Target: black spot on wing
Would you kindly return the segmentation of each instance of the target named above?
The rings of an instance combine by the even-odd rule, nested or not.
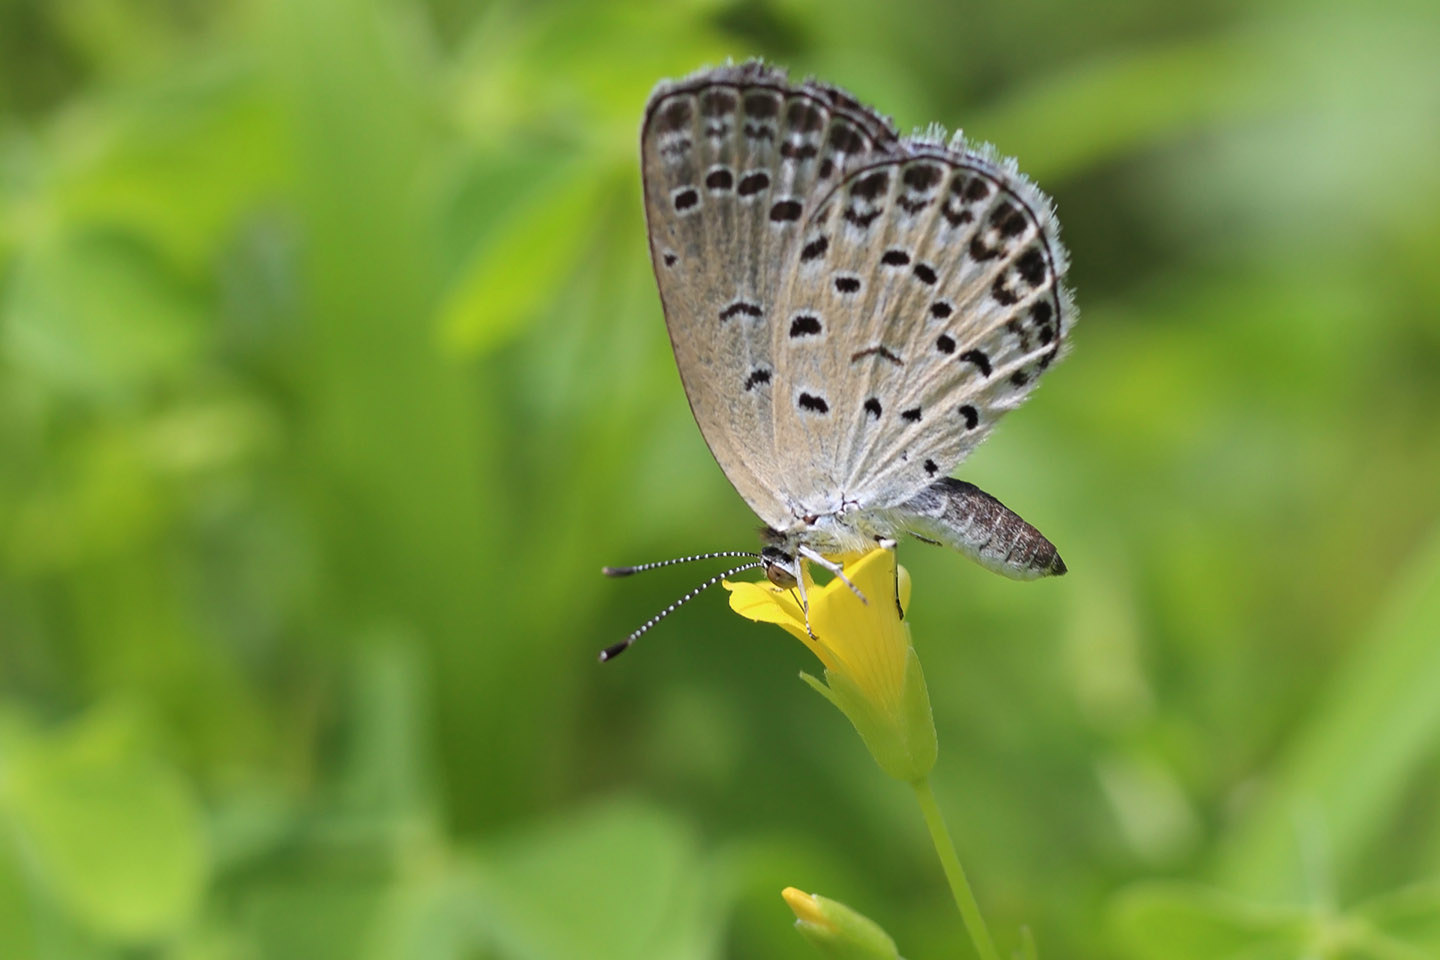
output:
[[[797,400],[797,406],[799,409],[819,414],[824,414],[828,413],[829,408],[827,403],[824,398],[807,392],[801,392]]]
[[[754,92],[747,95],[744,102],[746,115],[760,119],[767,119],[775,117],[780,111],[780,100],[777,94],[762,92]]]
[[[790,102],[786,115],[787,124],[794,130],[802,132],[814,132],[823,128],[825,121],[825,115],[817,106],[805,99],[796,98]]]
[[[1021,295],[1009,286],[1006,273],[997,276],[992,286],[991,294],[994,300],[1002,305],[1011,305],[1019,301]]]
[[[725,168],[720,168],[710,172],[707,176],[705,182],[706,187],[715,191],[727,191],[732,188],[734,181],[732,172]]]
[[[972,430],[978,425],[979,419],[978,413],[974,407],[968,404],[959,407],[957,411],[964,420],[967,430]]]
[[[852,186],[850,192],[853,197],[858,197],[865,200],[873,200],[888,191],[889,185],[889,174],[883,170],[859,178]]]
[[[828,249],[829,245],[828,237],[822,236],[809,242],[802,248],[801,255],[801,261],[810,261],[822,257]]]
[[[961,194],[963,199],[971,203],[975,203],[988,197],[991,191],[990,184],[980,176],[972,176],[964,185],[963,192],[957,189],[954,191]],[[961,179],[958,175],[955,184],[956,189],[960,186]]]
[[[883,409],[881,404],[877,397],[870,397],[865,402],[863,406],[867,414],[872,418],[878,420],[882,414]]]
[[[1040,249],[1036,247],[1031,247],[1016,262],[1016,268],[1022,278],[1032,287],[1037,286],[1044,281],[1047,271],[1044,257]]]
[[[692,115],[689,101],[678,97],[661,110],[656,121],[658,131],[662,133],[674,132],[682,129],[689,124]]]
[[[942,208],[942,214],[951,227],[957,227],[972,222],[975,216],[971,211],[946,203]]]
[[[728,320],[737,315],[743,314],[754,317],[760,317],[762,313],[760,305],[743,300],[736,300],[721,310],[718,317],[722,322]]]
[[[845,210],[842,217],[848,222],[862,229],[868,228],[873,222],[881,216],[882,211],[878,210],[863,213],[852,207]]]
[[[819,149],[816,145],[807,143],[796,143],[786,139],[779,148],[780,155],[785,158],[803,160],[810,159],[818,155]]]
[[[1038,336],[1042,345],[1048,345],[1056,338],[1058,331],[1051,321],[1054,314],[1054,310],[1049,300],[1040,300],[1031,306],[1031,318],[1035,324]]]
[[[947,354],[953,353],[956,348],[956,344],[953,338],[945,334],[941,334],[936,341],[936,348],[940,353]]]
[[[890,266],[904,266],[910,262],[910,257],[908,253],[902,250],[896,249],[892,249],[885,251],[881,258],[881,263]]]
[[[1006,321],[1005,326],[1006,330],[1015,336],[1019,342],[1020,350],[1022,354],[1029,352],[1031,348],[1030,337],[1022,321],[1017,317],[1013,317]]]
[[[959,359],[963,362],[971,363],[979,369],[984,377],[990,377],[992,370],[991,361],[987,354],[980,350],[976,349],[972,349],[966,351],[960,355]]]
[[[788,222],[797,220],[801,217],[802,206],[800,202],[793,200],[781,200],[772,206],[769,216],[772,222]]]
[[[865,146],[865,139],[861,133],[848,123],[838,120],[832,124],[828,139],[829,146],[840,152],[848,154],[860,152]]]
[[[702,115],[709,117],[716,117],[735,112],[737,100],[734,94],[726,90],[720,89],[711,89],[702,94],[700,102]]]
[[[876,345],[852,354],[851,361],[853,363],[870,356],[880,356],[898,366],[903,366],[903,360],[888,348],[882,345]]]
[[[858,292],[861,287],[861,282],[859,278],[854,276],[837,276],[834,280],[834,286],[837,292],[844,294],[852,294]]]
[[[901,412],[901,418],[907,422],[918,423],[922,418],[922,412],[920,407],[914,407]]]
[[[1002,201],[996,205],[990,216],[990,222],[999,229],[1004,236],[1011,237],[1017,236],[1025,231],[1027,223],[1023,213],[1016,207],[1007,201]]]
[[[747,174],[740,180],[737,191],[740,196],[752,196],[768,188],[770,184],[770,177],[765,171],[755,171]]]
[[[940,182],[943,176],[943,172],[941,168],[933,164],[914,164],[907,168],[903,176],[903,181],[907,187],[920,191],[925,191],[930,189]]]
[[[822,331],[821,319],[813,314],[798,314],[792,320],[789,333],[790,338],[819,335]]]
[[[969,252],[972,259],[983,262],[999,256],[1002,251],[1001,247],[988,244],[978,235],[972,238],[969,248]]]

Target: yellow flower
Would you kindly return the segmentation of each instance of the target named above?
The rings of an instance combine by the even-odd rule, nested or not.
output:
[[[923,675],[911,641],[909,628],[897,607],[897,591],[900,606],[908,605],[910,587],[909,573],[896,566],[893,550],[878,548],[860,556],[845,557],[844,573],[869,602],[862,601],[838,577],[817,587],[805,569],[811,636],[795,589],[780,588],[768,582],[725,582],[732,609],[746,618],[781,626],[804,643],[824,664],[825,683],[803,673],[802,678],[847,715],[882,768],[897,779],[913,782],[927,775],[936,758],[935,732]]]
[[[843,904],[818,895],[809,894],[792,887],[782,890],[782,896],[796,916],[796,928],[825,955],[840,960],[900,960],[894,941],[877,924]]]

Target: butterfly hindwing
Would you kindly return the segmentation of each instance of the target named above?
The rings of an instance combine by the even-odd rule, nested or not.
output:
[[[793,519],[775,481],[785,473],[775,439],[776,359],[773,352],[779,292],[789,265],[814,255],[801,241],[803,226],[822,198],[864,161],[892,150],[898,139],[888,122],[833,88],[814,83],[791,84],[782,72],[754,62],[710,70],[657,88],[647,107],[641,138],[645,204],[653,262],[674,352],[690,406],[706,441],[731,483],[766,523],[777,527]]]
[[[1063,347],[1072,312],[1062,282],[1066,265],[1048,200],[1010,166],[977,152],[906,140],[897,152],[858,167],[819,204],[804,225],[801,250],[823,247],[823,257],[793,256],[777,303],[783,315],[773,334],[774,380],[775,415],[777,447],[798,452],[787,461],[801,466],[784,477],[788,495],[803,503],[847,502],[866,508],[896,507],[949,472],[986,436],[1000,415],[1020,404]]]

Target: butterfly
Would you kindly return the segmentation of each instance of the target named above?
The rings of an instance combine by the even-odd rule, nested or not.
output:
[[[715,556],[747,556],[751,561],[706,582],[600,656],[611,659],[681,603],[725,576],[759,566],[776,585],[805,589],[800,563],[807,561],[845,577],[833,556],[892,546],[904,535],[954,548],[992,570],[1017,580],[1064,574],[1066,567],[1051,541],[992,496],[949,475],[1009,411],[1020,405],[1065,349],[1076,312],[1063,280],[1068,265],[1051,201],[994,150],[934,133],[903,138],[885,118],[840,89],[811,80],[791,82],[783,70],[754,61],[708,69],[655,88],[640,129],[643,193],[651,256],[677,367],[696,423],[725,476],[764,523],[761,552],[728,551],[604,571],[614,576]]]

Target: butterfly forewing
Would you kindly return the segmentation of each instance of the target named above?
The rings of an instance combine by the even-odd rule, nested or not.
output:
[[[775,444],[793,452],[784,478],[789,496],[802,503],[830,504],[842,500],[863,507],[894,507],[951,470],[984,438],[1000,415],[1020,404],[1062,348],[1071,310],[1060,282],[1066,267],[1047,199],[1010,167],[978,153],[907,141],[894,153],[859,166],[819,203],[803,226],[801,249],[793,254],[776,304],[783,321],[773,330]]]
[[[854,168],[894,150],[898,139],[888,123],[841,92],[815,83],[790,84],[781,71],[750,63],[702,72],[677,83],[663,85],[651,96],[642,130],[642,170],[652,258],[677,365],[695,418],[716,459],[738,492],[767,524],[779,527],[794,519],[779,480],[789,473],[792,453],[777,454],[775,402],[791,403],[790,386],[779,382],[775,343],[793,321],[780,307],[780,290],[794,264],[815,260],[822,251],[804,244],[805,225],[819,204]]]

